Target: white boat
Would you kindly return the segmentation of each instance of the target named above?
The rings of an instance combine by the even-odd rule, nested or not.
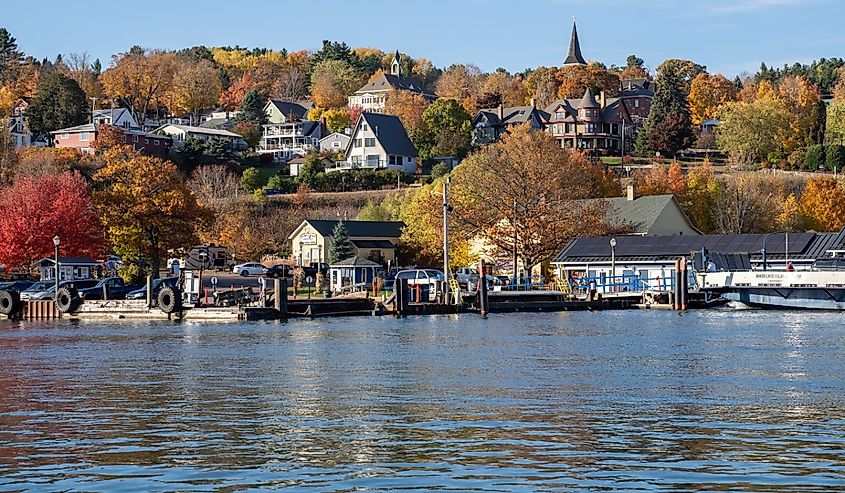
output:
[[[741,303],[748,306],[764,308],[825,310],[845,310],[845,271],[820,271],[816,270],[800,271],[755,271],[714,272],[696,272],[696,279],[700,290],[719,295],[728,300]]]

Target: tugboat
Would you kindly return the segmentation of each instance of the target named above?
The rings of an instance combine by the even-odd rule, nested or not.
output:
[[[845,257],[830,257],[817,260],[810,270],[795,271],[788,266],[786,271],[764,271],[754,270],[713,272],[708,269],[696,273],[696,280],[701,291],[720,296],[730,301],[753,307],[774,309],[845,310]]]

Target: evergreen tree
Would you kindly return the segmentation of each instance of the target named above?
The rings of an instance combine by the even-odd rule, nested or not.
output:
[[[353,249],[349,237],[349,233],[343,221],[339,221],[333,230],[331,238],[331,244],[329,252],[329,263],[334,264],[349,258],[353,256]]]
[[[256,125],[262,125],[267,123],[267,116],[263,109],[265,105],[257,91],[251,89],[244,97],[240,109],[240,113],[238,116],[238,120],[252,123]]]
[[[91,65],[91,69],[95,77],[99,77],[101,75],[102,71],[102,65],[98,57]]]
[[[637,136],[636,145],[637,153],[641,155],[651,155],[655,152],[660,152],[664,155],[672,156],[689,144],[693,134],[691,118],[688,107],[687,99],[683,91],[683,82],[673,70],[665,70],[658,75],[656,82],[656,90],[646,124]]]
[[[85,94],[76,81],[60,73],[52,73],[45,78],[38,88],[37,96],[27,110],[28,121],[32,132],[36,134],[48,132],[85,123],[88,119],[88,106]]]
[[[16,76],[18,67],[22,59],[22,53],[18,50],[18,46],[15,38],[4,28],[0,27],[0,82],[5,82],[13,80]]]

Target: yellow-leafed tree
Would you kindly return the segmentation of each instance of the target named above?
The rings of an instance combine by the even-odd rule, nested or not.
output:
[[[808,181],[801,197],[801,211],[806,223],[806,228],[820,232],[839,231],[845,224],[845,188],[840,181],[830,176],[822,176]]]

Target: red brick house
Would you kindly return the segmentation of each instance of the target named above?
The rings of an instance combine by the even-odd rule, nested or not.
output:
[[[51,132],[55,147],[62,148],[74,148],[84,153],[93,153],[92,145],[96,138],[100,127],[100,123],[91,123],[58,130]],[[125,137],[125,143],[142,154],[163,158],[167,156],[171,143],[171,137],[147,133],[139,131],[123,129]]]

